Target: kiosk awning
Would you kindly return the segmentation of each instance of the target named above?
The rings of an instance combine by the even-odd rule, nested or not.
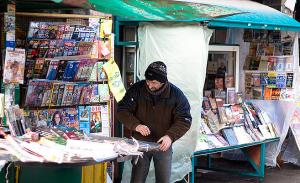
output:
[[[247,0],[184,0],[180,1],[170,0],[54,0],[52,1],[68,4],[77,5],[82,7],[94,9],[98,11],[111,14],[119,17],[121,21],[179,21],[183,22],[196,21],[209,21],[208,26],[219,27],[226,27],[249,28],[258,29],[281,30],[285,30],[300,31],[300,23],[291,17],[263,4]]]

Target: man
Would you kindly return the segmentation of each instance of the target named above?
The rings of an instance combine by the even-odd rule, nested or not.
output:
[[[127,92],[124,98],[118,103],[118,119],[128,128],[133,131],[133,137],[140,140],[160,143],[160,151],[154,152],[146,152],[143,157],[138,160],[137,164],[131,163],[133,164],[131,180],[131,183],[141,183],[145,182],[149,170],[149,166],[152,159],[154,160],[156,183],[169,183],[171,174],[172,144],[186,133],[190,129],[192,118],[190,114],[190,106],[188,100],[180,89],[168,81],[167,76],[167,67],[163,62],[157,61],[150,64],[145,73],[146,80],[141,81],[133,85]]]

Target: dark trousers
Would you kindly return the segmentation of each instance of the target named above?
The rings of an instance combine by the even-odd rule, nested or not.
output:
[[[132,168],[131,183],[144,183],[146,180],[148,174],[150,163],[153,157],[155,172],[156,183],[169,183],[170,181],[171,172],[172,154],[172,147],[170,147],[167,151],[163,152],[164,151],[150,152],[145,152],[142,157],[139,158],[137,164],[134,164],[134,159],[132,162]]]

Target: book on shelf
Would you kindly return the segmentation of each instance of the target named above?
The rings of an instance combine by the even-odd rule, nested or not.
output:
[[[272,92],[272,88],[267,88],[267,86],[264,90],[264,100],[271,100]]]
[[[261,86],[260,80],[261,82],[260,73],[252,73],[252,83],[254,87],[257,87]]]
[[[268,69],[268,61],[269,57],[267,56],[261,56],[260,59],[260,61],[258,69],[260,71],[267,71]]]
[[[276,88],[276,83],[277,73],[275,72],[268,72],[268,83],[267,87],[272,88]]]
[[[285,88],[286,86],[286,74],[284,73],[278,73],[276,77],[276,87],[279,88]]]
[[[293,73],[287,73],[286,76],[286,87],[288,87],[292,88],[293,87],[294,75]]]

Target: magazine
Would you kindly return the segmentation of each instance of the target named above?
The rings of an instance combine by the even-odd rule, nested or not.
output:
[[[13,50],[9,48],[7,48],[6,51],[4,70],[3,77],[4,83],[18,83],[22,84],[24,83],[24,79],[25,59],[25,50],[23,49],[17,49]]]

